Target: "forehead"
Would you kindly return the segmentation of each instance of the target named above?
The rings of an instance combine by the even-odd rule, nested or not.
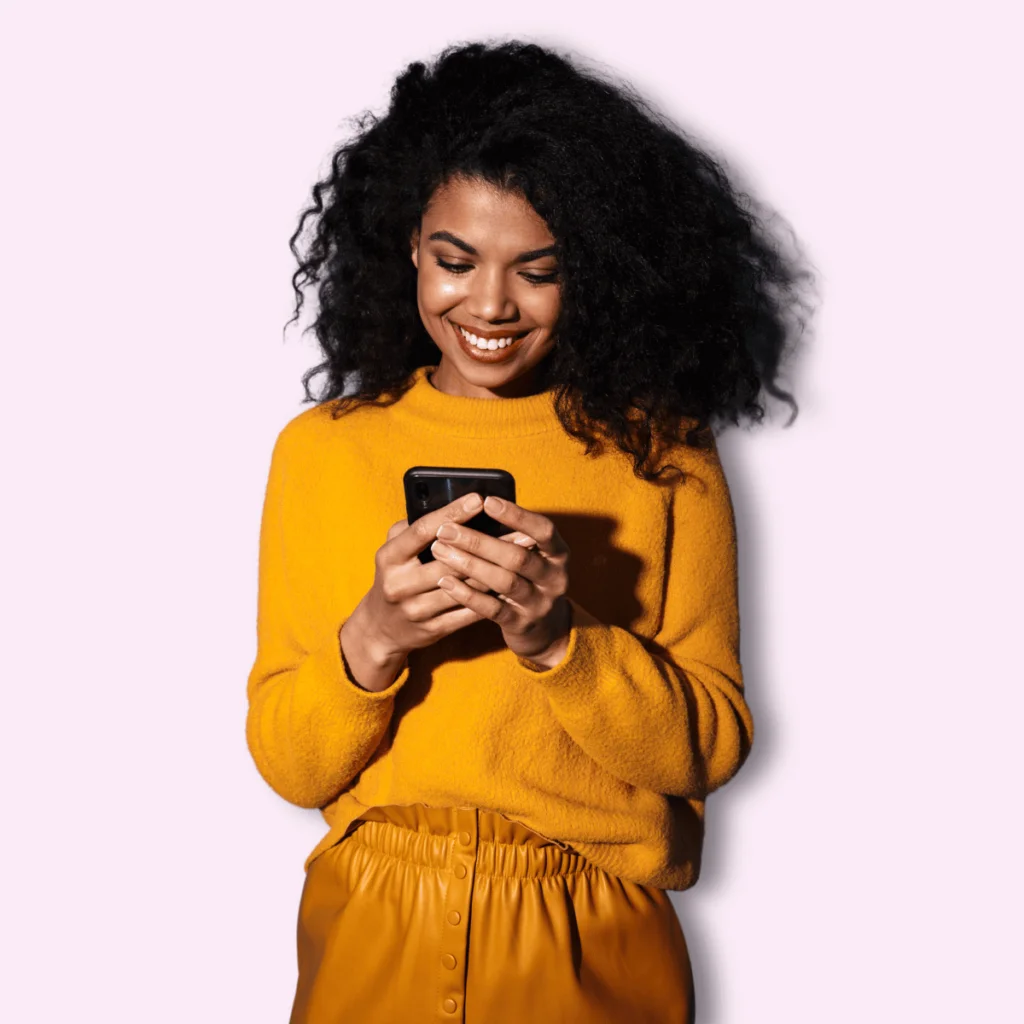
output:
[[[421,228],[425,237],[437,230],[449,231],[483,252],[519,252],[549,246],[555,241],[544,221],[523,196],[479,179],[456,178],[440,187],[433,195],[423,215]]]

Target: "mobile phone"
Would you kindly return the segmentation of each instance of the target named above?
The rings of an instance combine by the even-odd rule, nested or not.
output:
[[[405,472],[403,479],[407,516],[410,525],[417,519],[428,513],[444,506],[471,492],[479,493],[482,498],[492,495],[516,503],[515,480],[509,472],[494,468],[415,466]],[[500,523],[482,511],[464,524],[494,538],[512,532],[512,528]],[[417,555],[423,564],[435,560],[429,546]]]

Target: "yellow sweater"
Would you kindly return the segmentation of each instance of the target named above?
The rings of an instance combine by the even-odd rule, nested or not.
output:
[[[491,809],[571,847],[611,874],[668,889],[686,889],[698,879],[706,795],[732,778],[749,753],[754,725],[744,697],[739,652],[735,525],[731,500],[716,448],[673,450],[673,460],[691,474],[684,483],[647,483],[634,477],[630,460],[611,444],[595,458],[560,427],[550,392],[512,400],[451,396],[434,388],[421,366],[411,389],[392,407],[362,407],[333,420],[326,404],[306,409],[283,427],[272,452],[260,537],[256,656],[248,680],[247,741],[260,774],[284,800],[321,811],[331,830],[309,855],[305,865],[338,840],[367,807],[416,804]],[[573,626],[565,658],[551,670],[532,671],[509,651],[495,622],[481,621],[411,654],[395,682],[382,692],[366,692],[347,677],[337,631],[374,582],[374,555],[394,522],[405,517],[402,474],[418,464],[504,468],[514,475],[519,505],[550,515],[570,548],[568,597],[600,623]]]

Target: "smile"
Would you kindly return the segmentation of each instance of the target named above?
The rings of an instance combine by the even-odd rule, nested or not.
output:
[[[499,338],[482,338],[453,321],[453,324],[465,339],[468,342],[476,348],[483,351],[493,351],[507,348],[520,338],[529,333],[528,331]]]

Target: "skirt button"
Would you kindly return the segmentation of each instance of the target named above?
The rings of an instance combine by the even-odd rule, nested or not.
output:
[[[459,924],[461,920],[461,916],[459,912],[452,910],[447,915],[447,920],[449,924],[455,926]]]
[[[457,879],[461,879],[465,878],[467,874],[467,868],[462,864],[458,864],[454,869],[454,873]]]
[[[441,957],[441,961],[444,967],[450,970],[454,970],[457,964],[456,958],[450,954],[445,954]]]
[[[459,840],[462,845],[467,846],[471,843],[471,835],[467,832],[464,831],[459,833]]]
[[[446,998],[441,1005],[444,1011],[451,1014],[456,1012],[457,1008],[457,1004],[455,1000],[451,998]]]

